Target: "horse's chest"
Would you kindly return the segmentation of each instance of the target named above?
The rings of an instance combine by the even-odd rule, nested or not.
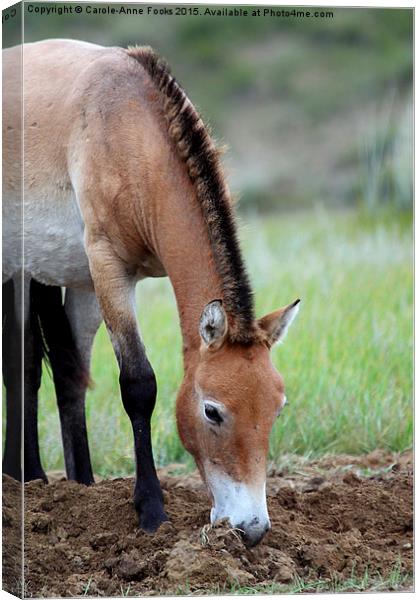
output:
[[[32,202],[25,205],[24,216],[24,239],[25,271],[42,283],[70,287],[92,287],[92,282],[87,257],[84,246],[84,224],[73,194],[69,194],[60,198],[57,202],[45,201]]]

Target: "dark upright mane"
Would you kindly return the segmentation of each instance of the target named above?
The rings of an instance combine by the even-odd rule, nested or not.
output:
[[[224,306],[229,318],[229,337],[232,342],[249,343],[258,336],[254,320],[254,306],[252,292],[238,242],[231,200],[223,175],[218,150],[203,121],[184,91],[171,74],[168,65],[150,47],[134,47],[126,51],[142,65],[161,94],[163,103],[163,110],[168,126],[168,132],[181,158],[185,162],[189,176],[195,187],[209,235],[215,266],[221,280]]]

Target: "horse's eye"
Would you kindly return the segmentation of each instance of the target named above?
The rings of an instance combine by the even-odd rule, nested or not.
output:
[[[219,425],[223,422],[223,418],[219,411],[215,406],[206,403],[205,408],[205,415],[208,420],[213,423]]]

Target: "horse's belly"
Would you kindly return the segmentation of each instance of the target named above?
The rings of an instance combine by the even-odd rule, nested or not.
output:
[[[21,270],[22,238],[22,212],[18,201],[14,204],[15,210],[10,211],[7,209],[11,206],[11,202],[6,208],[6,201],[3,197],[2,214],[2,266],[3,282],[8,281]]]
[[[56,203],[35,202],[25,205],[24,218],[24,241],[25,271],[41,283],[58,286],[92,288],[92,282],[88,261],[84,245],[84,224],[77,205],[73,195]]]

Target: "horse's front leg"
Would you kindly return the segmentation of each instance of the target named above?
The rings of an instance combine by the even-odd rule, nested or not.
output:
[[[115,254],[110,243],[101,238],[97,239],[88,235],[86,246],[96,293],[120,368],[120,386],[123,405],[131,421],[133,430],[136,465],[136,479],[134,495],[134,504],[139,516],[140,527],[149,532],[155,531],[163,521],[167,520],[163,504],[163,497],[154,464],[151,439],[151,417],[155,405],[157,388],[155,375],[146,355],[145,349],[140,337],[135,312],[135,283],[127,273],[126,265]]]

